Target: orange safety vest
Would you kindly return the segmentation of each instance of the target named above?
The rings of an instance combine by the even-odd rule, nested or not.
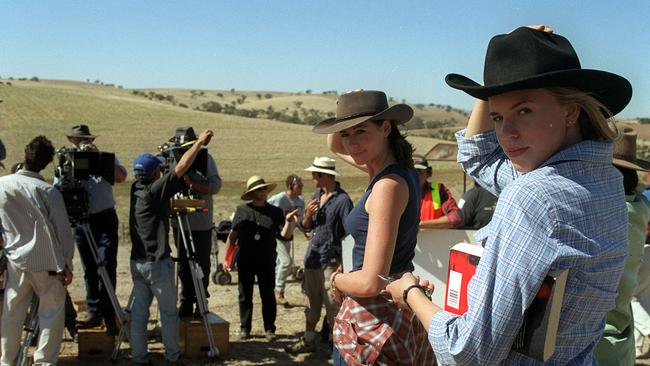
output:
[[[441,189],[441,183],[432,182],[431,185],[431,189],[426,192],[422,198],[421,205],[420,220],[422,221],[435,219],[443,216],[440,193]]]

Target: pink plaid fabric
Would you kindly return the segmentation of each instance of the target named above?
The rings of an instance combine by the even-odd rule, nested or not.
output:
[[[334,323],[333,336],[334,343],[341,355],[349,366],[378,365],[436,365],[434,352],[428,341],[426,330],[421,324],[413,312],[400,309],[386,298],[381,295],[371,298],[357,298],[345,297]]]

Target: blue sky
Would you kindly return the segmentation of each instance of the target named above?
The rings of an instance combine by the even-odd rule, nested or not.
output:
[[[650,1],[479,1],[281,1],[62,1],[0,0],[0,76],[29,77],[81,80],[99,80],[132,88],[174,87],[187,88],[292,91],[311,89],[317,92],[325,90],[380,89],[399,100],[405,99],[410,103],[436,103],[471,109],[472,98],[445,85],[444,76],[451,72],[461,73],[481,82],[484,56],[488,41],[493,35],[507,32],[520,25],[546,23],[570,40],[580,57],[583,68],[603,69],[623,75],[632,82],[635,95],[621,117],[650,117],[650,35],[647,24],[650,13]]]

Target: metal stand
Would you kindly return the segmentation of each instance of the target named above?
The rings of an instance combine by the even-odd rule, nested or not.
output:
[[[127,331],[127,319],[123,310],[115,293],[115,290],[107,272],[104,261],[100,260],[97,250],[97,245],[87,222],[82,222],[76,225],[81,228],[85,236],[90,248],[100,276],[110,300],[120,325],[120,333]],[[111,357],[111,361],[116,361],[118,354],[121,341],[118,336],[116,340],[114,348]]]
[[[30,364],[28,355],[30,346],[34,337],[38,330],[38,319],[39,297],[35,294],[33,294],[29,310],[28,316],[24,325],[24,329],[25,333],[23,338],[23,342],[18,356],[16,365],[21,366],[27,366]]]
[[[184,248],[190,269],[198,305],[203,321],[210,348],[208,352],[208,357],[218,357],[220,353],[215,343],[209,321],[208,317],[209,313],[208,304],[202,279],[204,276],[203,272],[196,258],[196,253],[192,235],[190,229],[189,221],[187,217],[188,213],[197,211],[196,209],[186,207],[182,208],[174,209],[179,226],[179,230],[182,240],[182,244]],[[187,230],[189,241],[186,237],[185,227]]]
[[[131,311],[133,304],[135,298],[133,289],[128,300],[127,305],[123,312],[124,316],[123,324],[121,321],[120,324],[120,329],[118,335],[116,339],[114,348],[111,356],[111,360],[116,361],[121,344],[127,334],[128,330],[128,322],[131,317]]]

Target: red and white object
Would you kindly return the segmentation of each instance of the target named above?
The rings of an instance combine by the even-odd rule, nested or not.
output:
[[[446,286],[445,303],[444,309],[448,312],[459,315],[463,314],[468,311],[467,294],[467,288],[469,283],[475,272],[483,251],[481,246],[465,243],[460,243],[455,245],[450,249],[449,260],[448,278]]]

